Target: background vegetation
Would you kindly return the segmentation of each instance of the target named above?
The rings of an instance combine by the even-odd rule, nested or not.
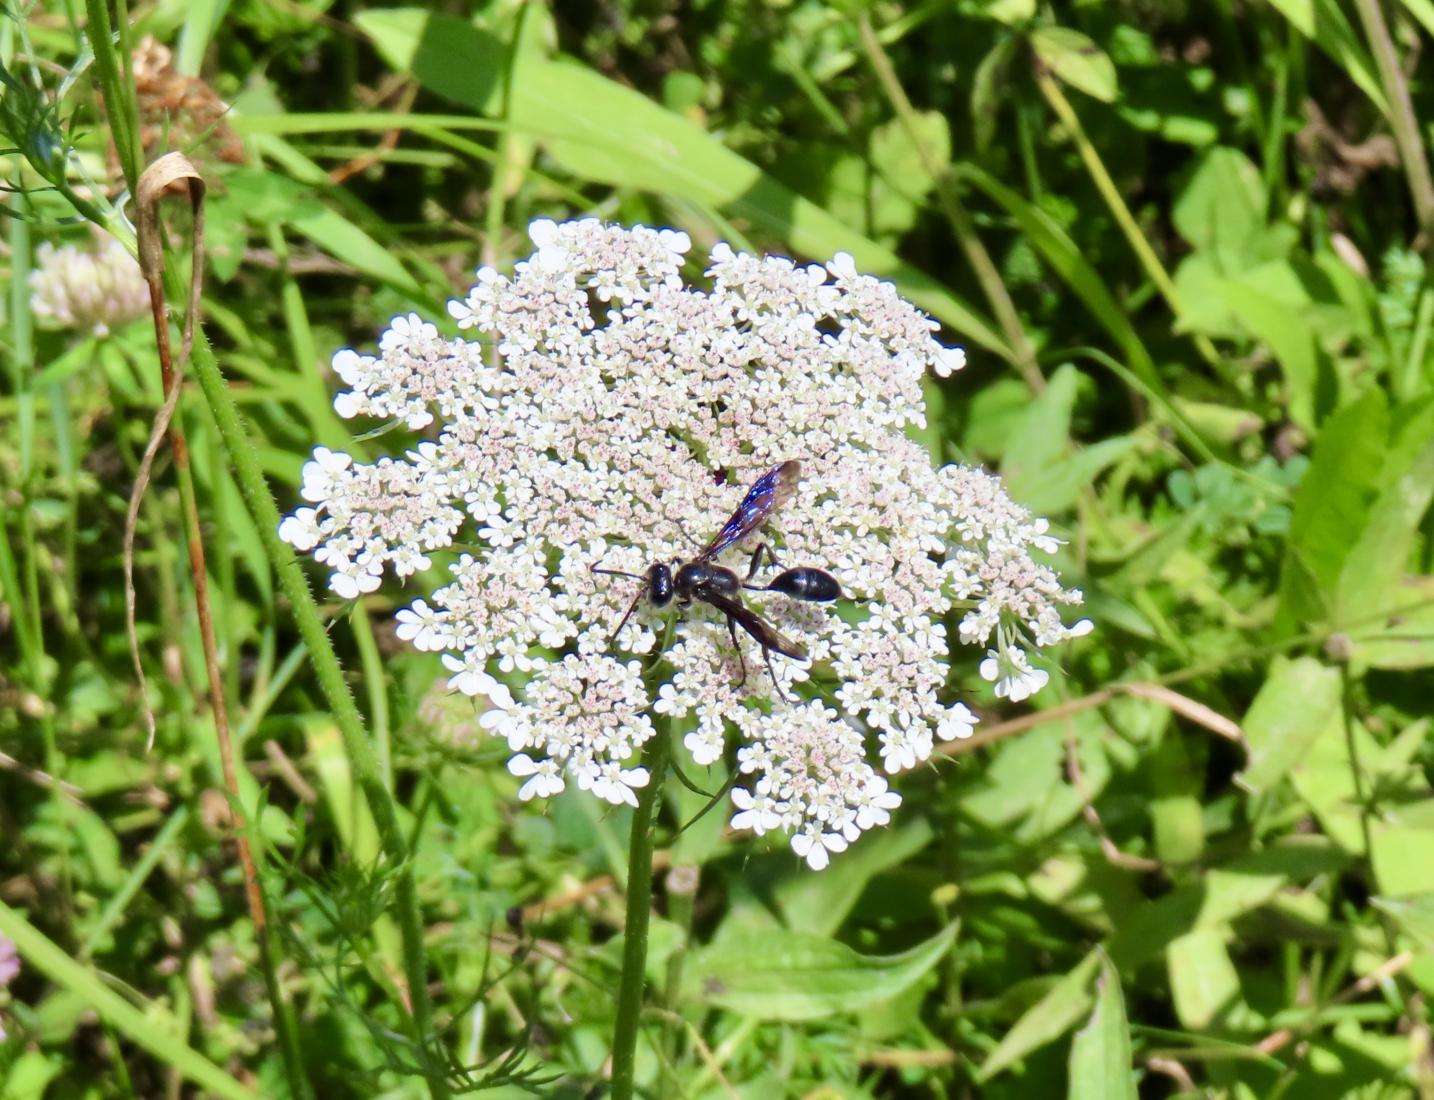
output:
[[[0,1094],[8,1098],[303,1095],[414,1096],[488,1083],[493,1095],[598,1096],[613,1025],[628,818],[573,792],[533,813],[435,663],[392,638],[393,592],[322,608],[377,758],[354,754],[356,723],[322,691],[323,630],[306,626],[243,466],[256,461],[286,510],[312,445],[393,449],[403,437],[356,441],[329,408],[328,356],[411,309],[438,320],[478,264],[523,256],[529,219],[592,213],[811,259],[845,250],[929,309],[970,352],[971,367],[930,389],[932,454],[999,468],[1016,498],[1058,524],[1062,570],[1086,590],[1097,633],[1071,648],[1034,714],[975,695],[987,731],[933,768],[903,778],[899,818],[815,875],[784,850],[725,838],[720,813],[677,835],[704,800],[674,783],[666,796],[639,1086],[657,1097],[1434,1097],[1427,998],[1434,990],[1434,752],[1427,739],[1434,654],[1434,363],[1428,254],[1434,202],[1426,163],[1430,0],[1049,4],[1037,0],[447,3],[436,13],[335,0],[159,1],[118,12],[118,53],[93,33],[104,5],[45,2],[0,19],[8,198],[0,426],[0,931],[20,947],[21,971],[0,994]],[[36,172],[62,140],[74,146],[63,176],[119,193],[135,159],[183,148],[208,182],[203,346],[181,403],[243,808],[273,921],[256,934],[235,849],[184,535],[187,478],[163,457],[139,515],[136,572],[140,648],[158,721],[152,750],[124,633],[124,511],[163,391],[147,319],[102,336],[36,328],[26,279],[40,240],[84,242],[71,205]],[[426,948],[435,1043],[414,1043],[414,947]],[[251,434],[243,455],[225,454],[218,366]],[[187,217],[166,211],[182,259]]]

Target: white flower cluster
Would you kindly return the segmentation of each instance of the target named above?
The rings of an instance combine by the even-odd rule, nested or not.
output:
[[[150,312],[149,295],[139,264],[115,238],[106,237],[90,248],[67,245],[57,248],[50,242],[41,243],[36,250],[36,265],[30,276],[31,310],[38,317],[58,328],[66,328],[101,336]]]
[[[399,635],[422,650],[442,652],[453,689],[488,700],[481,726],[507,739],[524,798],[558,793],[570,779],[611,803],[632,802],[649,777],[637,759],[658,718],[675,727],[698,765],[713,764],[735,740],[739,772],[751,786],[734,790],[735,828],[790,833],[792,848],[816,869],[900,803],[884,777],[927,760],[939,740],[969,736],[977,718],[951,695],[946,615],[959,610],[962,642],[995,645],[981,671],[1001,695],[1022,700],[1046,681],[1026,652],[1086,632],[1089,623],[1062,626],[1057,607],[1081,601],[1030,553],[1054,548],[1045,525],[1012,503],[992,475],[955,465],[937,469],[907,431],[924,425],[923,376],[959,369],[965,356],[934,341],[935,323],[842,254],[825,267],[713,249],[706,288],[686,285],[680,273],[691,244],[684,233],[583,222],[532,224],[536,252],[509,277],[484,268],[465,301],[449,303],[458,325],[488,340],[448,339],[416,315],[394,319],[375,357],[341,350],[333,365],[349,388],[334,402],[341,415],[394,418],[437,435],[404,456],[366,465],[319,447],[303,472],[304,506],[283,522],[282,537],[329,567],[333,590],[347,599],[375,589],[385,569],[411,576],[465,532],[448,584],[399,612]],[[745,573],[745,552],[762,537],[786,566],[813,565],[833,572],[848,598],[834,605],[798,602],[778,593],[749,594],[748,606],[811,655],[810,665],[774,655],[772,684],[753,639],[739,633],[746,663],[733,648],[724,617],[705,604],[659,610],[644,601],[614,642],[609,636],[642,584],[592,573],[594,565],[640,575],[651,562],[689,560],[765,470],[799,458],[805,480],[749,542],[720,556]],[[513,692],[495,677],[517,672]],[[669,627],[676,639],[656,653]]]

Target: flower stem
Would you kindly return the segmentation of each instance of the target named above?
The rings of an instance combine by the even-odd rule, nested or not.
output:
[[[631,1100],[634,1091],[636,1043],[641,1012],[649,929],[653,867],[653,824],[666,770],[670,745],[670,735],[664,728],[647,742],[643,762],[649,773],[648,784],[640,793],[632,822],[629,852],[623,956],[612,1055],[612,1100]]]

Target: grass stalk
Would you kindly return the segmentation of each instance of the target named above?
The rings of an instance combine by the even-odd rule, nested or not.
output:
[[[1037,73],[1037,83],[1045,99],[1068,132],[1091,179],[1147,275],[1178,320],[1184,316],[1183,304],[1173,281],[1138,225],[1098,153],[1086,134],[1078,116],[1056,80],[1047,73]],[[1207,337],[1196,334],[1192,338],[1198,353],[1217,374],[1229,383],[1236,383],[1224,358]]]
[[[925,170],[935,183],[939,204],[1013,352],[1012,364],[1033,392],[1043,392],[1046,383],[1037,363],[1036,354],[999,272],[976,231],[974,222],[957,192],[947,164],[940,162],[925,140],[916,120],[915,111],[868,17],[863,13],[858,20],[859,37],[866,56],[890,105],[902,124],[914,146]]]
[[[1378,0],[1354,0],[1371,49],[1389,105],[1389,120],[1413,202],[1423,247],[1427,250],[1434,242],[1434,186],[1424,148],[1418,120],[1413,107],[1407,81],[1401,68],[1385,16]]]

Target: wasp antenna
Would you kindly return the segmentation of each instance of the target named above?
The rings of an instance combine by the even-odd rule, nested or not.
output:
[[[616,628],[609,637],[609,645],[614,644],[621,631],[633,614],[643,597],[644,593],[640,590],[638,594],[634,599]]]
[[[618,576],[633,579],[642,580],[646,579],[642,575],[632,574],[628,572],[601,568],[594,565],[590,567],[590,571],[598,574]]]

